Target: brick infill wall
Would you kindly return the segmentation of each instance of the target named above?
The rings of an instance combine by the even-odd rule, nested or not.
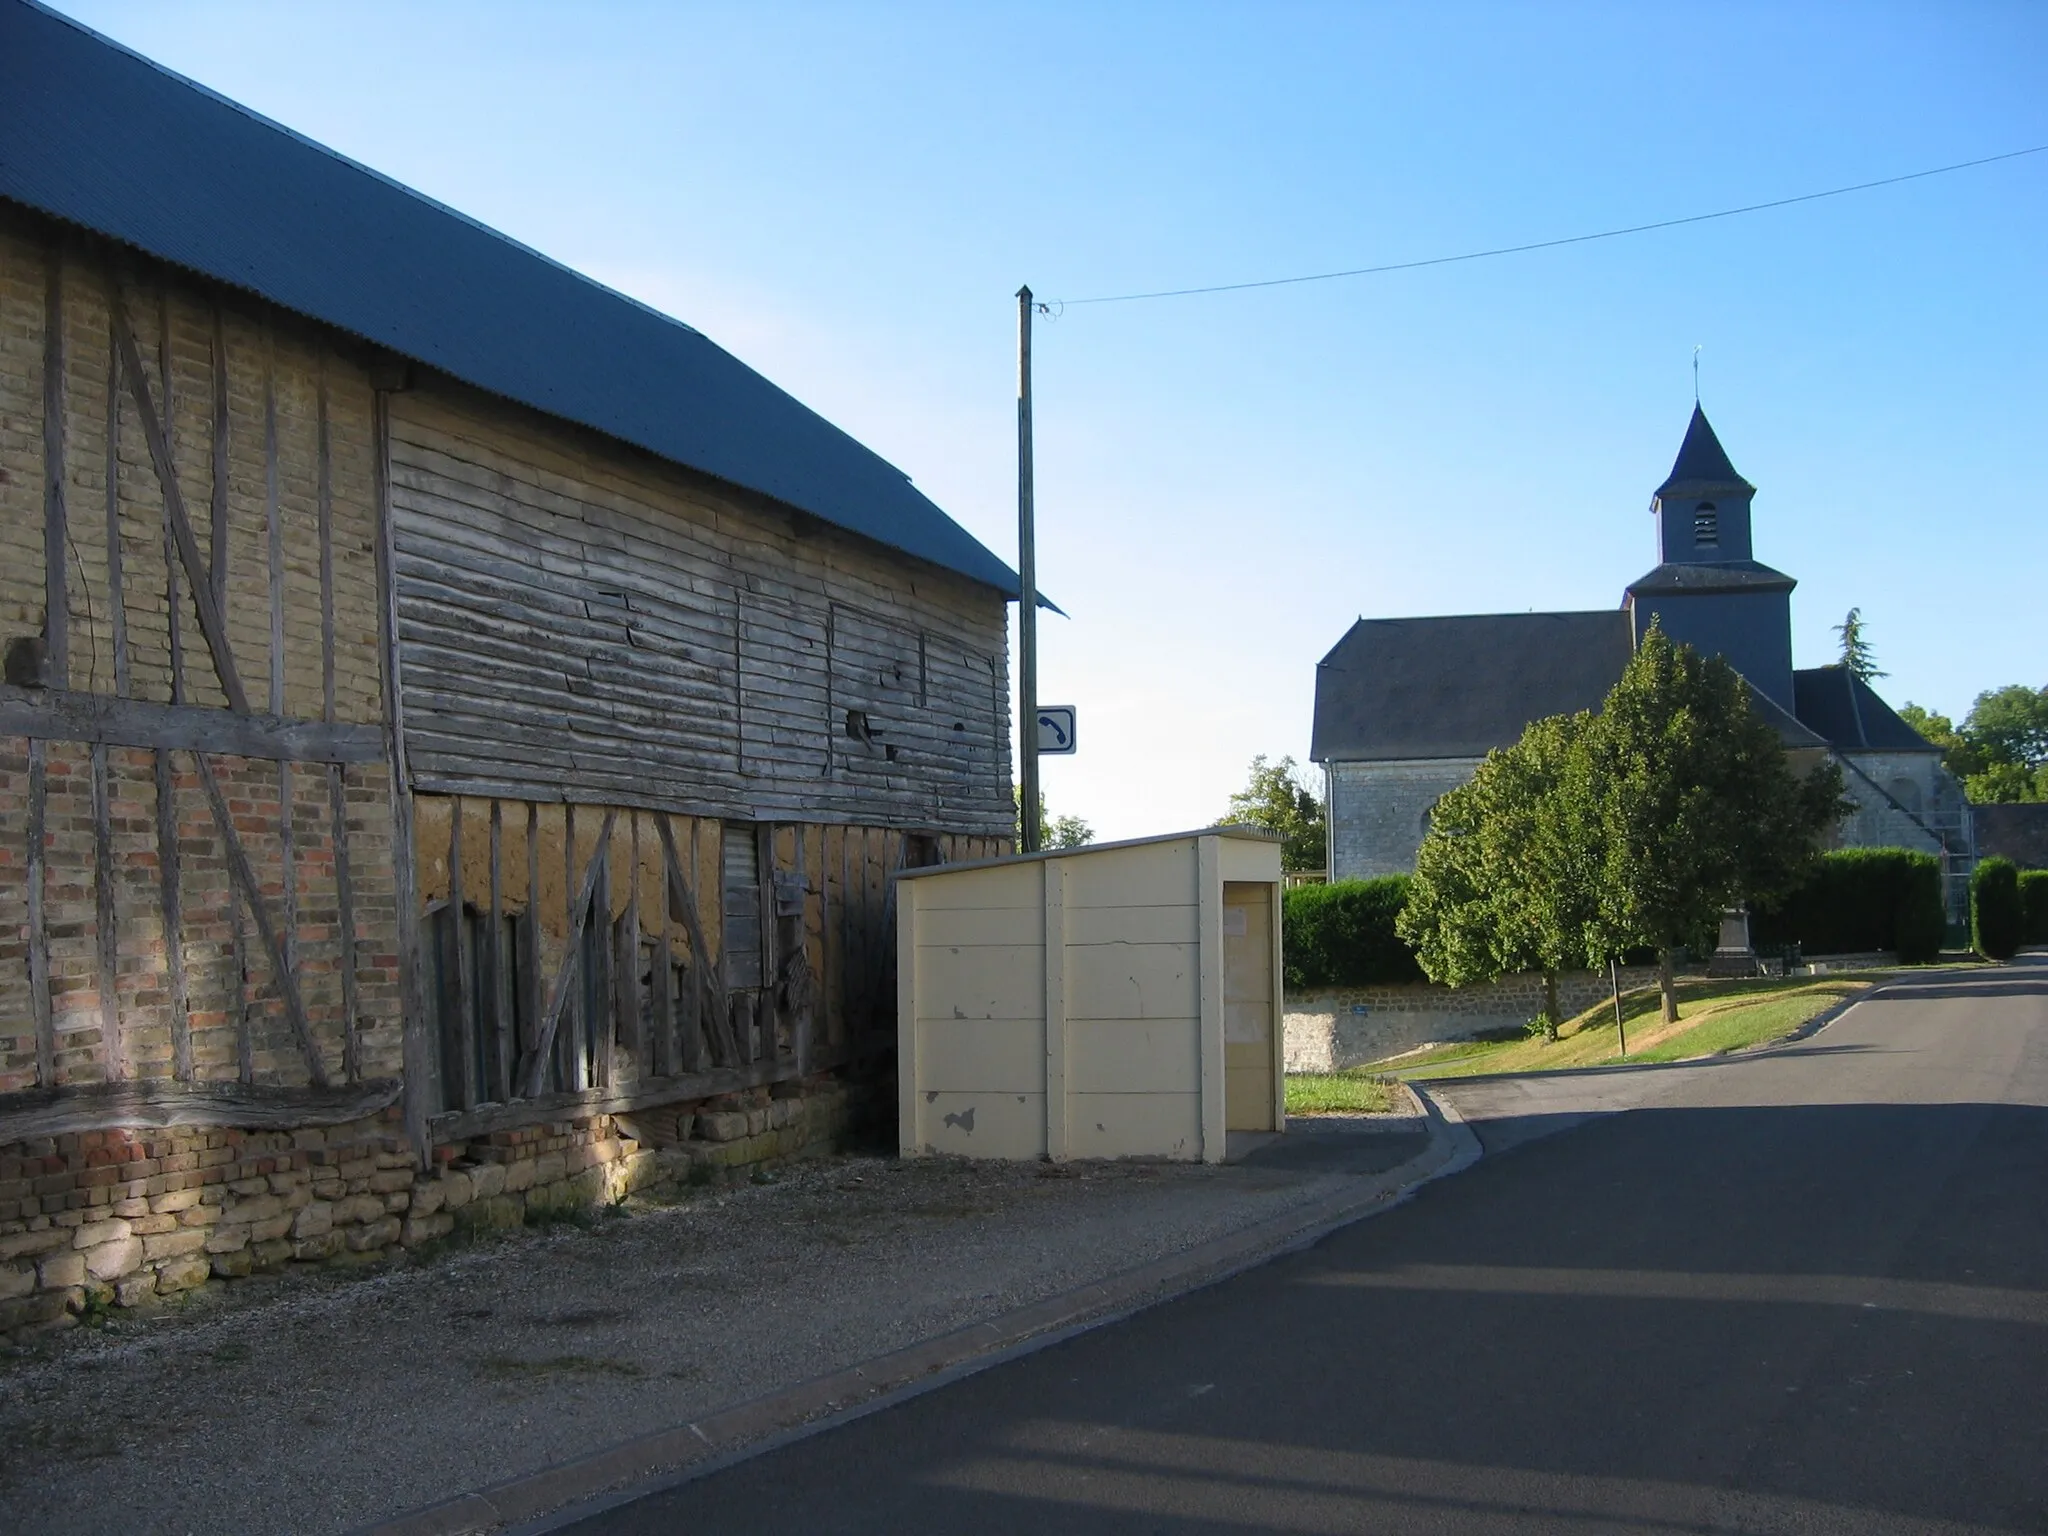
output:
[[[250,1131],[202,1127],[82,1132],[0,1146],[0,1337],[13,1338],[69,1325],[98,1308],[138,1306],[208,1285],[310,1265],[377,1263],[441,1239],[589,1209],[667,1184],[723,1182],[768,1164],[837,1150],[868,1105],[864,1096],[833,1080],[812,1080],[644,1114],[608,1115],[530,1126],[436,1147],[432,1169],[422,1171],[402,1132],[396,1110],[343,1126],[289,1131]]]

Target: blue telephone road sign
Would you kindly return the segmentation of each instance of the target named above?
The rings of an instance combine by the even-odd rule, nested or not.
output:
[[[1070,706],[1040,705],[1037,711],[1037,750],[1040,755],[1073,755],[1076,751],[1076,707]]]

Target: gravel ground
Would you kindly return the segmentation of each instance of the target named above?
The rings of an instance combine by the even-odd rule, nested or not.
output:
[[[587,1226],[524,1230],[400,1269],[354,1275],[324,1271],[237,1286],[149,1318],[123,1317],[0,1360],[0,1530],[44,1532],[338,1532],[578,1456],[1010,1311],[1276,1215],[1419,1152],[1415,1136],[1319,1125],[1232,1166],[1137,1164],[1026,1165],[843,1156],[782,1172],[772,1182],[699,1193],[669,1205],[638,1203]]]

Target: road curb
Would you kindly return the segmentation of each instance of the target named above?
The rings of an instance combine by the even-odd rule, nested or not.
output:
[[[1425,1184],[1467,1168],[1481,1156],[1479,1142],[1455,1110],[1416,1086],[1404,1084],[1428,1119],[1426,1146],[1408,1162],[1294,1209],[1166,1257],[962,1329],[633,1440],[361,1528],[357,1536],[453,1536],[509,1528],[506,1536],[540,1536],[632,1500],[669,1488],[1236,1275],[1281,1255],[1309,1247],[1332,1232],[1401,1203]]]

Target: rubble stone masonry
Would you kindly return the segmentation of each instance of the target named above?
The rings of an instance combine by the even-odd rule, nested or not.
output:
[[[638,1191],[730,1180],[772,1163],[836,1150],[866,1105],[835,1080],[815,1079],[637,1115],[607,1115],[526,1127],[435,1148],[432,1169],[422,1171],[393,1110],[351,1125],[269,1132],[197,1127],[86,1132],[0,1146],[0,1337],[17,1338],[67,1326],[100,1309],[144,1305],[206,1286],[313,1265],[377,1264],[441,1240],[596,1209]]]

